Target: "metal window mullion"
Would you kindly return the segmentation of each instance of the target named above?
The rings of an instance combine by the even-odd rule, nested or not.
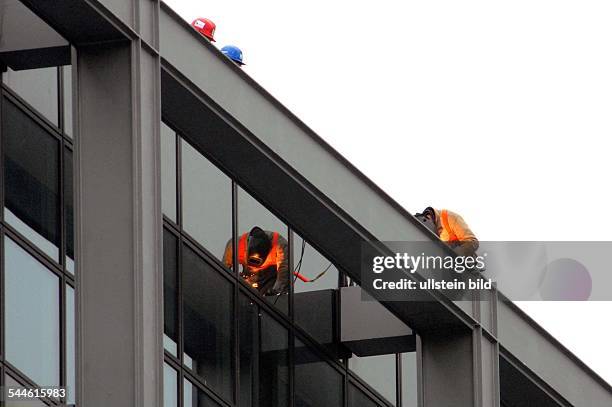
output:
[[[1,91],[0,98],[0,221],[4,221],[4,201],[5,191],[4,168],[4,148],[3,125],[3,113],[4,95]]]
[[[295,323],[294,308],[294,282],[295,280],[293,275],[294,265],[293,257],[294,237],[292,229],[288,226],[288,233],[287,235],[288,245],[289,293],[288,309],[289,319],[292,324],[292,328]],[[295,338],[293,329],[291,329],[287,331],[288,333],[288,349],[289,397],[289,406],[292,407],[295,405],[295,354],[294,350]]]
[[[402,407],[403,403],[402,396],[402,373],[403,375],[402,368],[402,354],[396,354],[396,407]]]
[[[176,192],[175,190],[176,198],[176,203],[175,201],[176,209],[176,222],[178,226],[181,231],[183,230],[183,219],[182,188],[182,145],[182,139],[178,133],[174,132],[175,136],[175,153],[176,157],[175,161],[176,183]]]
[[[60,386],[67,389],[67,338],[66,325],[67,316],[66,285],[65,276],[61,276],[60,281],[60,342],[59,356],[60,362],[60,372],[59,380]],[[61,400],[66,402],[66,398],[62,398]]]
[[[234,402],[236,406],[240,406],[240,360],[239,315],[240,309],[239,305],[240,297],[239,288],[236,279],[232,279],[233,305],[233,360],[234,367],[233,371],[234,385]],[[232,235],[232,270],[237,279],[238,276],[237,251],[238,218],[237,197],[237,187],[234,181],[231,179],[231,193]]]
[[[5,357],[5,317],[6,309],[4,289],[5,285],[4,278],[5,280],[5,247],[4,243],[5,239],[4,230],[3,226],[0,223],[0,360],[4,361]]]
[[[58,88],[57,92],[58,114],[58,128],[61,130],[62,134],[65,134],[64,111],[64,89],[63,82],[64,84],[63,75],[63,67],[59,66],[58,65],[57,69],[57,80]]]

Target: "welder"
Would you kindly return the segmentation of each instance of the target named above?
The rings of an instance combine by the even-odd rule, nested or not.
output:
[[[415,217],[428,227],[434,233],[443,241],[449,245],[459,256],[474,256],[479,246],[479,241],[460,215],[446,209],[439,210],[428,206],[423,212],[415,215]]]
[[[264,295],[275,295],[287,293],[289,288],[288,245],[287,240],[276,231],[266,231],[256,226],[248,232],[241,235],[238,241],[238,264],[242,265],[240,273],[243,279],[252,287]],[[226,246],[223,258],[225,265],[231,268],[233,264],[232,242],[230,238]]]

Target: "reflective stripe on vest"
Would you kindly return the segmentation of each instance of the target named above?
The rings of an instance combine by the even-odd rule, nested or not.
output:
[[[441,218],[444,229],[446,230],[449,236],[449,242],[459,241],[459,239],[450,227],[448,217],[448,211],[446,210],[442,210],[441,213]]]
[[[277,265],[277,253],[278,239],[279,235],[278,232],[273,232],[271,249],[263,264],[258,267],[248,265],[248,247],[247,242],[249,233],[247,232],[242,235],[239,240],[238,249],[238,263],[242,265],[252,273],[256,273],[269,267]]]

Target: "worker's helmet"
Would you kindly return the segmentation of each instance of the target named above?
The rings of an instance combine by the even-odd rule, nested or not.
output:
[[[436,218],[435,212],[433,208],[427,207],[422,213],[418,213],[414,216],[430,230],[437,235]]]
[[[227,45],[221,48],[221,52],[229,58],[240,66],[245,65],[243,61],[243,54],[241,50],[241,49],[236,46],[232,45]]]
[[[192,27],[202,35],[208,39],[213,42],[215,42],[214,35],[216,28],[216,24],[209,19],[205,18],[197,18],[191,23]]]
[[[258,267],[262,265],[265,261],[272,248],[272,242],[264,230],[256,226],[252,228],[249,233],[248,240],[247,259],[247,263],[249,266]]]

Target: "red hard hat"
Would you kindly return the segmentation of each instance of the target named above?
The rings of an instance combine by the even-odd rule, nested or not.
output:
[[[217,25],[209,19],[205,18],[197,18],[191,23],[192,27],[202,35],[209,39],[209,40],[213,42],[215,41],[214,36],[215,30]]]

